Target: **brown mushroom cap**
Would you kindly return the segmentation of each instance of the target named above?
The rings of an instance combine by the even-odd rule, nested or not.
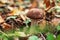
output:
[[[42,19],[43,17],[43,13],[44,13],[42,9],[32,8],[34,9],[32,9],[27,13],[27,17],[31,18],[32,19]]]

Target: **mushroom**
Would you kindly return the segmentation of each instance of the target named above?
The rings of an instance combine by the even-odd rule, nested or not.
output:
[[[34,8],[28,11],[30,12],[27,13],[27,17],[31,19],[31,26],[36,25],[38,25],[38,20],[43,19],[43,17],[44,11],[41,9]]]

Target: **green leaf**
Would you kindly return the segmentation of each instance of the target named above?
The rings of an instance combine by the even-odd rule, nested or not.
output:
[[[1,33],[0,34],[0,38],[2,38],[3,37]]]
[[[13,18],[14,19],[18,16],[10,16],[6,18],[8,19]]]
[[[60,6],[56,6],[54,8],[58,11],[56,12],[60,12]]]
[[[56,40],[60,40],[60,35],[58,35],[56,39]]]
[[[32,21],[29,19],[27,19],[24,23],[28,24],[28,23]]]
[[[55,0],[58,2],[60,2],[60,0]]]
[[[8,38],[7,37],[3,37],[3,40],[8,40]]]
[[[0,33],[0,39],[4,40],[8,40],[7,36],[3,33]]]
[[[60,30],[60,26],[58,24],[57,29],[58,30]]]
[[[30,40],[38,40],[38,37],[36,36],[31,36],[27,39]]]
[[[13,40],[13,37],[8,37],[8,40]]]
[[[52,33],[48,33],[47,36],[47,38],[45,39],[50,40],[54,40],[54,37]]]

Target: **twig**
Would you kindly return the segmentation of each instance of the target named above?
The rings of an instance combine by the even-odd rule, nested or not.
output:
[[[42,38],[44,39],[42,40],[46,40],[42,33],[40,33]]]

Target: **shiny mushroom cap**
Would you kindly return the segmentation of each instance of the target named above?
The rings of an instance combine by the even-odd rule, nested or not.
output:
[[[43,13],[45,12],[41,9],[34,8],[30,10],[29,10],[27,14],[27,18],[28,17],[32,19],[42,19],[43,17]]]

